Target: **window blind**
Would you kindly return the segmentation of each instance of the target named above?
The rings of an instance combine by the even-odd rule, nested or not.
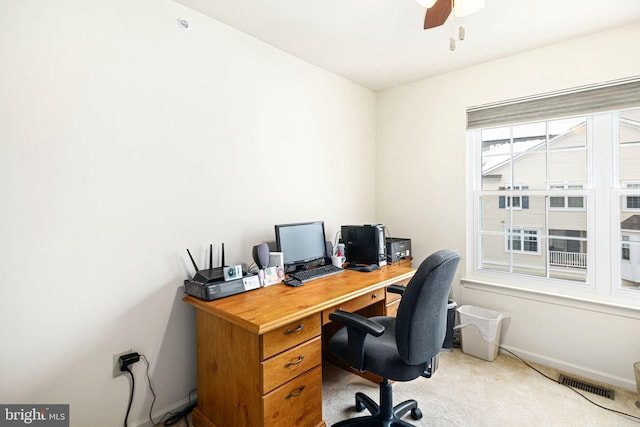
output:
[[[562,91],[543,94],[530,97],[467,108],[467,130],[492,127],[510,124],[530,122],[542,120],[632,108],[640,106],[640,75],[636,77],[593,85],[574,88]]]

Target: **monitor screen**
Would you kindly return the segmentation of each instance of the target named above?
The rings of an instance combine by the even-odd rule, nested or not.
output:
[[[284,260],[284,264],[289,266],[294,265],[301,265],[324,258],[326,255],[325,237],[323,220],[312,222],[275,225],[275,231],[277,247],[278,251],[283,253]]]

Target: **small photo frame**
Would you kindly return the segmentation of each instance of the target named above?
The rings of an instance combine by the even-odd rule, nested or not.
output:
[[[264,269],[264,286],[267,286],[279,283],[283,280],[285,276],[284,269],[284,258],[282,252],[269,252],[269,262],[268,267]]]

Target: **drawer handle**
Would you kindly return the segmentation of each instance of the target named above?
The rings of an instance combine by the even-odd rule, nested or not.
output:
[[[377,298],[377,294],[373,293],[375,294],[372,294],[372,299],[376,299]]]
[[[304,324],[300,324],[296,329],[288,329],[285,331],[284,332],[285,335],[290,335],[288,334],[299,332],[304,328]]]
[[[297,361],[293,362],[288,362],[283,366],[287,368],[293,365],[297,365],[301,363],[303,360],[305,356],[304,355],[300,355]]]
[[[303,385],[301,386],[300,386],[298,390],[287,395],[285,398],[288,399],[292,397],[296,397],[300,395],[305,388],[305,386]]]

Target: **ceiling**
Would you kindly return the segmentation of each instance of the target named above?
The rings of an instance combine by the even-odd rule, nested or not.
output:
[[[423,26],[425,11],[415,0],[174,0],[178,3],[200,12],[306,61],[374,90],[379,90],[581,36],[640,21],[640,0],[486,0],[486,7],[475,14],[462,18],[450,17],[444,26],[424,31]],[[456,42],[456,51],[449,51],[449,39],[461,24],[466,30],[465,40]]]

